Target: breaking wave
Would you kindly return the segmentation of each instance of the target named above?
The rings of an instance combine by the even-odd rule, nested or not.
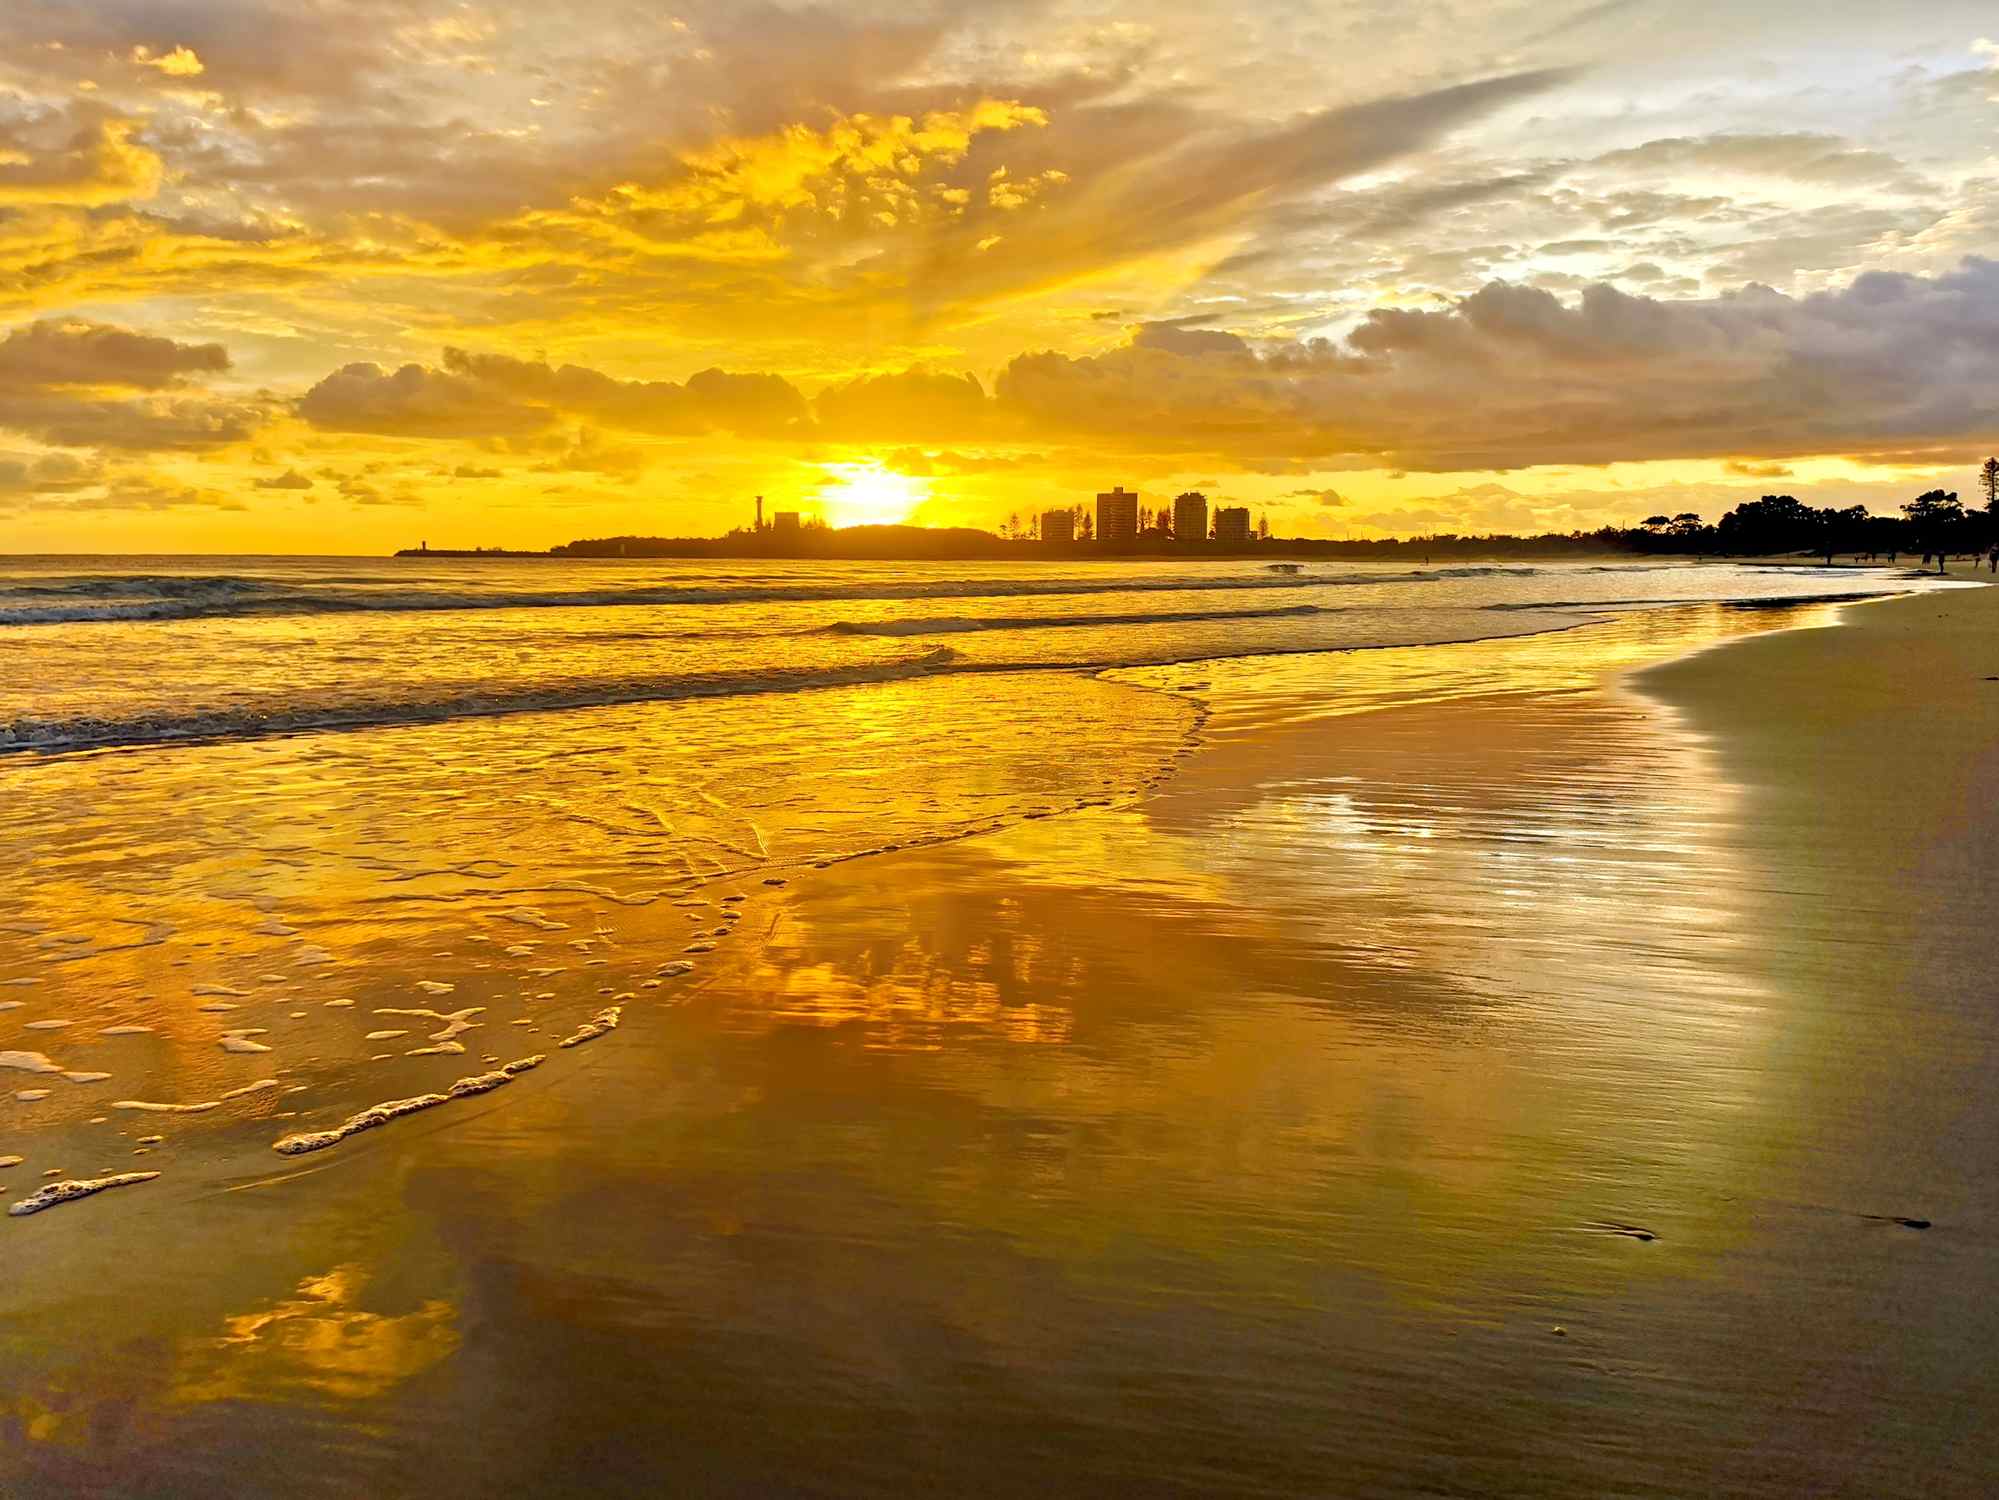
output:
[[[322,730],[371,728],[553,710],[812,689],[900,681],[953,667],[958,657],[947,647],[892,662],[813,670],[767,669],[626,680],[552,688],[495,689],[333,704],[301,702],[270,709],[228,708],[181,713],[165,711],[122,718],[86,716],[17,719],[0,725],[0,752],[53,751],[262,737]]]
[[[863,636],[901,637],[1003,630],[1182,623],[1221,623],[1246,620],[1307,616],[1332,612],[1319,605],[1301,604],[1231,611],[1189,611],[1021,616],[924,617],[867,621],[839,621],[822,628],[829,633]]]

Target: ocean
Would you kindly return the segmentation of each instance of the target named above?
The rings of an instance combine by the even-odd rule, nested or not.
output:
[[[482,715],[731,697],[1015,670],[1092,671],[1150,663],[1439,642],[1524,633],[1575,623],[1584,607],[1625,610],[1683,602],[1856,595],[1900,586],[1889,571],[1628,563],[1419,567],[1308,562],[1293,574],[1249,563],[850,564],[216,558],[43,559],[0,558],[0,630],[9,670],[0,686],[0,749],[72,749],[184,740],[219,741],[310,729],[453,721]],[[544,720],[541,725],[587,731],[587,720]]]

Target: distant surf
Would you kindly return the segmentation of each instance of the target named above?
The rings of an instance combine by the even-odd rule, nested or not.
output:
[[[882,600],[1024,598],[1114,593],[1265,590],[1399,581],[1395,575],[1235,575],[1134,578],[1026,577],[835,582],[789,582],[781,575],[759,582],[648,583],[596,588],[541,589],[389,586],[380,582],[316,581],[305,585],[241,576],[150,575],[85,577],[60,581],[29,580],[0,586],[0,626],[310,614],[433,612],[468,610],[614,608]],[[1402,582],[1445,575],[1404,574]]]
[[[230,740],[701,698],[725,698],[894,682],[930,675],[1053,670],[1087,672],[1174,662],[1431,643],[1559,628],[1589,614],[1697,601],[1745,603],[1915,587],[1885,571],[1707,565],[1473,562],[1421,567],[1311,563],[1281,575],[1252,562],[1119,561],[973,564],[765,564],[312,559],[0,559],[0,627],[12,673],[0,686],[0,752],[45,752]]]

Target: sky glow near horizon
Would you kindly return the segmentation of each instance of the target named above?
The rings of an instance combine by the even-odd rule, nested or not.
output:
[[[584,535],[713,533],[748,521],[754,496],[840,524],[899,519],[989,526],[1122,483],[1159,505],[1184,488],[1265,510],[1278,533],[1314,536],[1556,530],[1729,505],[1769,490],[1885,510],[1932,483],[1971,494],[1975,464],[1999,438],[1999,185],[1999,20],[1988,4],[1666,0],[1290,0],[1247,7],[1039,0],[821,6],[580,0],[565,7],[402,0],[15,0],[0,12],[0,530],[6,551],[376,551],[403,544],[540,546]]]

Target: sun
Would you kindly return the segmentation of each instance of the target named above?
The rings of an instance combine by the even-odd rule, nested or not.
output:
[[[906,521],[917,506],[929,496],[925,481],[886,468],[878,458],[857,461],[821,463],[828,480],[817,495],[828,523],[836,527],[873,524],[890,524]]]

